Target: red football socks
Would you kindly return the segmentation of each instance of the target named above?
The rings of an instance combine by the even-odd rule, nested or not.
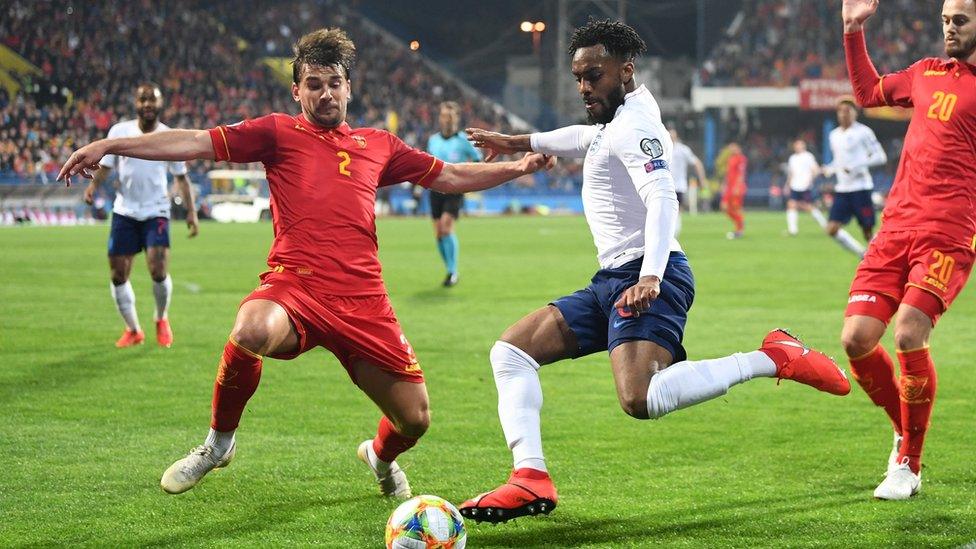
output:
[[[413,447],[417,443],[418,438],[405,436],[397,432],[392,424],[385,415],[380,420],[376,435],[372,444],[374,452],[379,460],[389,463],[395,460],[397,456]]]
[[[910,469],[917,474],[921,468],[920,459],[925,435],[928,428],[936,390],[936,372],[927,347],[910,351],[898,351],[898,357],[901,368],[900,388],[902,428],[904,437],[899,454],[899,463],[907,456]]]
[[[737,232],[742,232],[744,228],[744,217],[741,208],[729,206],[727,210],[727,215],[732,219],[734,226],[734,230]]]
[[[246,404],[258,386],[262,369],[262,357],[239,346],[231,340],[225,345],[219,366],[213,393],[211,426],[214,430],[224,432],[233,430],[237,428]]]
[[[883,408],[889,417],[896,431],[902,432],[902,422],[901,405],[898,386],[894,376],[894,365],[890,356],[879,343],[875,349],[866,355],[849,359],[852,375],[875,405]]]

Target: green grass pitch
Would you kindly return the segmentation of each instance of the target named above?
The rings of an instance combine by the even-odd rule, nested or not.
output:
[[[243,415],[237,460],[185,495],[166,496],[157,485],[163,469],[205,437],[215,367],[240,299],[255,286],[271,239],[271,225],[204,225],[198,240],[186,240],[184,227],[174,223],[172,322],[176,339],[173,349],[158,349],[150,335],[145,346],[122,350],[112,348],[122,326],[110,298],[105,245],[108,227],[0,229],[0,546],[288,546],[381,547],[385,522],[396,503],[382,499],[354,452],[359,442],[373,435],[378,414],[329,353],[318,349],[290,362],[266,360],[261,387]],[[833,397],[793,383],[760,379],[735,388],[724,397],[649,423],[628,418],[618,407],[606,354],[544,367],[543,431],[548,463],[562,497],[554,514],[497,526],[468,522],[469,547],[554,547],[959,546],[976,540],[973,328],[976,303],[970,288],[935,330],[932,344],[940,386],[926,451],[923,492],[911,502],[876,502],[870,496],[881,477],[891,438],[886,418],[857,387],[849,397]],[[428,219],[384,219],[377,222],[384,273],[397,313],[426,371],[433,409],[433,425],[419,445],[401,459],[416,493],[431,493],[458,502],[503,482],[512,466],[496,417],[496,394],[486,354],[504,327],[540,305],[584,286],[596,268],[594,250],[583,218],[463,218],[459,226],[462,284],[448,291],[440,287],[443,273]],[[754,349],[768,329],[784,325],[833,356],[843,357],[838,341],[847,289],[857,262],[803,218],[799,238],[783,237],[783,214],[749,213],[746,239],[727,242],[728,220],[718,215],[686,217],[682,240],[698,280],[684,344],[694,359]],[[143,327],[152,329],[150,282],[140,256],[132,277]]]

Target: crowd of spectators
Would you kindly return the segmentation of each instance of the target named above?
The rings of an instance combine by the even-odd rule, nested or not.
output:
[[[359,61],[353,77],[353,98],[349,113],[350,125],[388,128],[412,145],[424,147],[428,135],[437,129],[437,103],[448,99],[461,102],[466,124],[505,129],[507,120],[498,107],[473,94],[465,94],[449,80],[426,66],[414,51],[363,23],[360,15],[334,0],[259,2],[255,0],[173,0],[169,2],[94,0],[78,3],[41,2],[14,0],[0,5],[0,41],[41,69],[41,75],[23,75],[24,87],[13,97],[0,90],[0,174],[30,181],[49,182],[73,148],[105,136],[112,123],[134,117],[133,94],[138,83],[152,81],[161,87],[166,103],[160,119],[171,127],[204,128],[273,112],[298,112],[285,84],[260,60],[266,56],[292,57],[291,45],[304,33],[323,26],[339,26],[347,30],[357,45]],[[198,173],[210,169],[209,163],[199,162],[190,167]]]
[[[811,78],[843,79],[847,77],[843,44],[843,28],[841,17],[842,0],[743,0],[742,16],[736,19],[700,69],[699,76],[703,85],[718,86],[796,86],[801,80]],[[921,57],[942,55],[942,36],[939,4],[914,0],[888,0],[881,5],[880,12],[867,25],[866,36],[870,53],[879,71],[890,72],[902,69]]]

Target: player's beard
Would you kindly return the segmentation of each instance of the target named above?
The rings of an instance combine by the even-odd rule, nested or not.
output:
[[[965,61],[976,51],[976,35],[973,35],[970,39],[964,42],[957,36],[958,41],[956,46],[951,46],[947,44],[945,47],[945,52],[948,57],[954,58]]]
[[[625,92],[622,86],[613,89],[604,100],[597,100],[603,108],[599,115],[587,110],[587,115],[588,119],[591,124],[606,124],[612,121],[615,115],[617,108],[624,103]]]
[[[155,109],[141,109],[138,114],[141,121],[147,123],[154,123],[157,119],[158,115],[158,111]]]
[[[314,111],[306,114],[306,118],[310,119],[315,125],[326,128],[334,128],[340,125],[344,121],[344,116],[340,108],[339,110],[329,110],[325,112],[321,112]]]

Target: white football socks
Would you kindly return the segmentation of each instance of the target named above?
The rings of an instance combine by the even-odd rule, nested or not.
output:
[[[173,286],[171,276],[168,274],[162,282],[153,281],[153,292],[156,304],[156,309],[154,319],[158,320],[167,318],[168,308],[170,303]]]
[[[835,240],[845,249],[859,257],[863,257],[866,248],[844,229],[840,229],[834,237]]]
[[[141,331],[141,329],[135,307],[135,295],[130,282],[126,282],[118,286],[110,282],[110,287],[119,312],[123,319],[127,328],[131,331]]]
[[[827,224],[827,220],[821,211],[815,207],[812,207],[810,211],[811,215],[820,226],[822,228],[826,228]]]
[[[649,418],[656,419],[662,417],[670,412],[691,406],[724,395],[730,387],[744,382],[756,377],[773,377],[776,373],[776,366],[766,354],[759,350],[747,353],[736,353],[731,356],[709,360],[679,362],[653,375],[648,388],[647,402]]]
[[[540,414],[543,402],[542,388],[537,371],[540,366],[535,360],[519,348],[502,341],[496,341],[490,352],[490,360],[498,393],[498,414],[507,443],[513,454],[514,468],[530,468],[547,472],[542,449]]]
[[[236,429],[231,431],[223,432],[217,431],[211,428],[203,444],[213,446],[215,450],[215,455],[222,457],[228,452],[233,445],[235,437]]]
[[[798,210],[787,210],[786,215],[787,220],[788,232],[790,235],[794,235],[798,234]]]

